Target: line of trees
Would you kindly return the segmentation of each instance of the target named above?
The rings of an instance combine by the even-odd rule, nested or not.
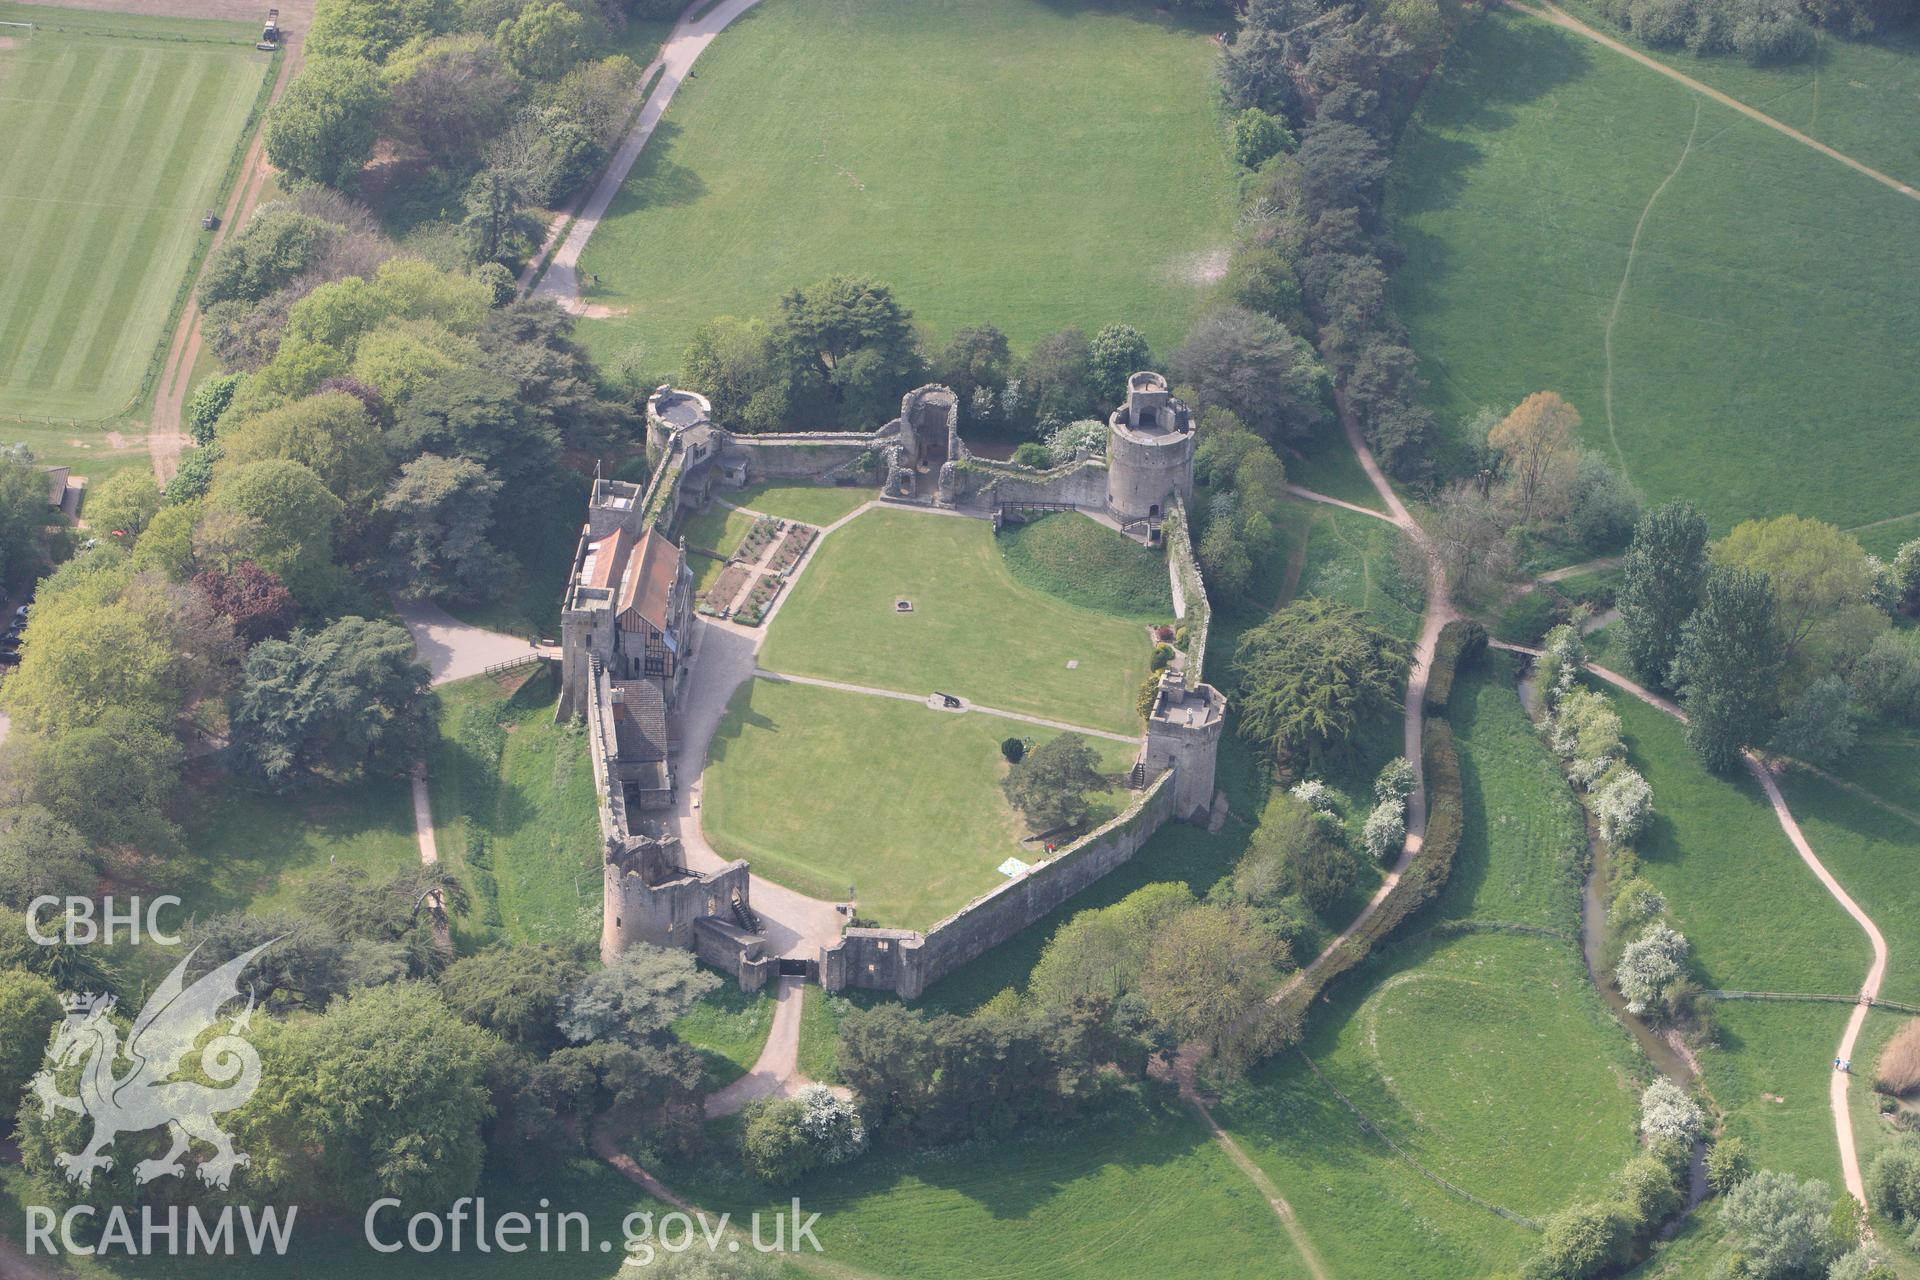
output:
[[[265,139],[269,159],[293,178],[375,198],[403,225],[423,224],[420,234],[478,262],[517,260],[538,232],[526,211],[560,205],[604,163],[629,116],[641,69],[625,56],[591,57],[634,18],[672,18],[680,0],[427,0],[399,5],[366,0],[321,0],[306,40],[307,64],[268,118]]]
[[[752,433],[788,430],[837,429],[871,430],[896,415],[902,394],[931,380],[951,387],[959,397],[964,428],[980,434],[1043,443],[1079,421],[1100,418],[1124,395],[1125,377],[1152,364],[1146,339],[1130,324],[1113,322],[1091,336],[1075,327],[1041,337],[1024,357],[1015,359],[1007,335],[990,324],[961,326],[937,347],[929,345],[889,286],[866,277],[834,276],[784,294],[773,317],[717,317],[697,329],[682,357],[682,374],[713,401],[715,419],[732,429]]]
[[[1711,543],[1704,517],[1683,501],[1652,510],[1639,524],[1626,557],[1619,601],[1627,660],[1641,680],[1674,694],[1689,714],[1688,739],[1706,763],[1719,771],[1734,767],[1744,749],[1768,749],[1821,765],[1841,758],[1853,747],[1862,710],[1904,722],[1920,714],[1920,650],[1907,630],[1893,630],[1890,616],[1920,606],[1920,540],[1906,545],[1890,565],[1866,554],[1853,537],[1824,522],[1793,516],[1745,522]]]

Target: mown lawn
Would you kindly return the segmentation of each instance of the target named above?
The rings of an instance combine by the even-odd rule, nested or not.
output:
[[[1584,417],[1583,442],[1617,459],[1651,502],[1684,496],[1699,504],[1718,532],[1747,517],[1794,512],[1850,525],[1915,511],[1916,465],[1903,445],[1914,419],[1905,355],[1920,318],[1920,295],[1904,285],[1920,263],[1920,227],[1913,201],[1620,55],[1538,20],[1494,9],[1474,23],[1430,83],[1396,156],[1389,212],[1408,261],[1394,276],[1395,301],[1432,385],[1431,404],[1446,422],[1545,388],[1565,394]],[[1885,105],[1877,131],[1912,142],[1904,111]],[[1911,100],[1887,88],[1884,102]]]
[[[875,497],[875,489],[865,486],[828,486],[769,482],[753,485],[737,492],[725,492],[720,496],[733,505],[766,514],[824,527],[851,513]]]
[[[102,419],[124,412],[139,398],[189,268],[208,235],[200,226],[203,212],[223,205],[229,171],[274,57],[251,48],[254,30],[237,24],[143,19],[131,22],[69,10],[0,4],[0,20],[34,23],[32,31],[11,27],[0,61],[0,221],[9,231],[0,244],[0,416]],[[68,462],[70,457],[48,450],[48,461]]]
[[[945,1280],[958,1274],[1004,1279],[1110,1280],[1116,1273],[1167,1275],[1192,1274],[1199,1258],[1204,1275],[1244,1275],[1299,1280],[1308,1274],[1269,1206],[1190,1111],[1172,1101],[1121,1099],[1113,1109],[1072,1128],[974,1142],[958,1148],[901,1154],[877,1152],[852,1165],[807,1177],[797,1189],[770,1189],[748,1179],[729,1162],[663,1169],[667,1182],[712,1210],[730,1211],[736,1219],[786,1206],[795,1190],[808,1212],[818,1212],[825,1261],[898,1280]]]
[[[497,677],[483,676],[442,687],[441,741],[428,766],[439,856],[462,876],[474,898],[474,911],[458,923],[463,934],[501,933],[516,941],[573,944],[598,940],[601,926],[601,844],[590,756],[583,728],[578,722],[554,723],[558,672],[550,664]]]
[[[996,323],[1021,347],[1063,326],[1133,322],[1163,354],[1178,342],[1204,300],[1232,226],[1236,184],[1221,141],[1210,78],[1216,22],[1179,23],[1144,5],[1058,5],[1039,0],[793,0],[747,13],[709,47],[582,256],[582,271],[602,278],[592,300],[625,313],[580,325],[583,340],[601,358],[638,347],[654,370],[677,368],[690,333],[708,317],[770,315],[784,292],[838,272],[887,281],[936,341],[961,325]]]
[[[721,853],[750,858],[757,873],[816,897],[843,900],[853,885],[861,914],[887,926],[924,929],[1003,880],[997,866],[1009,856],[1034,863],[1045,851],[1019,842],[1028,829],[999,788],[1007,769],[999,744],[1010,735],[1042,743],[1058,734],[1032,725],[974,713],[957,715],[902,701],[802,685],[755,680],[738,691],[715,737],[703,783],[703,830]],[[1088,739],[1116,781],[1137,753],[1128,743]],[[1131,795],[1117,785],[1101,802],[1108,816],[1121,812]]]
[[[1170,621],[1173,611],[1167,556],[1163,548],[1149,548],[1081,513],[1069,512],[1050,515],[1030,523],[1009,525],[997,542],[1014,581],[1083,608],[1151,623]]]
[[[754,518],[744,512],[714,503],[705,510],[687,517],[682,521],[681,530],[690,553],[690,563],[695,575],[695,592],[697,596],[711,586],[725,566],[727,558],[733,555],[754,523]],[[708,550],[715,555],[698,554]]]
[[[759,661],[766,669],[918,694],[939,690],[991,707],[1129,735],[1141,731],[1134,700],[1149,671],[1150,643],[1141,624],[1070,604],[1015,581],[986,521],[881,508],[864,514],[827,537],[773,623]],[[904,597],[913,609],[903,614],[894,607]]]

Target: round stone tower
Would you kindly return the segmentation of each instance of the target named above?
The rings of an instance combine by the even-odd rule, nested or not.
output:
[[[1165,377],[1155,372],[1137,372],[1128,377],[1127,400],[1111,414],[1107,452],[1107,504],[1110,514],[1124,523],[1163,517],[1173,496],[1185,500],[1191,496],[1195,437],[1188,406],[1170,394]]]
[[[648,447],[657,456],[663,454],[673,433],[708,423],[711,419],[711,405],[707,398],[695,392],[675,388],[670,384],[663,384],[648,398],[647,409]]]

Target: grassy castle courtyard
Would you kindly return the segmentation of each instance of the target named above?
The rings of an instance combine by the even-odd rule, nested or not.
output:
[[[776,615],[758,661],[763,671],[789,677],[752,679],[736,692],[714,741],[703,781],[703,830],[721,854],[750,858],[756,873],[821,899],[857,898],[861,915],[888,926],[923,929],[1004,880],[997,868],[1008,856],[1035,863],[1047,854],[1001,791],[1008,769],[1000,743],[1013,736],[1038,746],[1071,725],[1084,728],[1111,786],[1094,804],[1092,823],[1119,814],[1132,798],[1120,781],[1138,751],[1137,693],[1149,673],[1149,624],[1171,620],[1164,556],[1075,513],[996,534],[986,522],[883,507],[863,513],[828,536]],[[1096,565],[1127,588],[1095,597],[1076,589],[1075,565]],[[928,706],[935,690],[965,699],[965,714]]]

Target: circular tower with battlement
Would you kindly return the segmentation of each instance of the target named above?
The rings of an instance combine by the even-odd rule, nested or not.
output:
[[[1107,452],[1107,506],[1110,513],[1124,524],[1161,518],[1175,496],[1185,501],[1192,493],[1195,436],[1188,406],[1170,394],[1165,376],[1145,370],[1129,376],[1126,401],[1110,416]]]

